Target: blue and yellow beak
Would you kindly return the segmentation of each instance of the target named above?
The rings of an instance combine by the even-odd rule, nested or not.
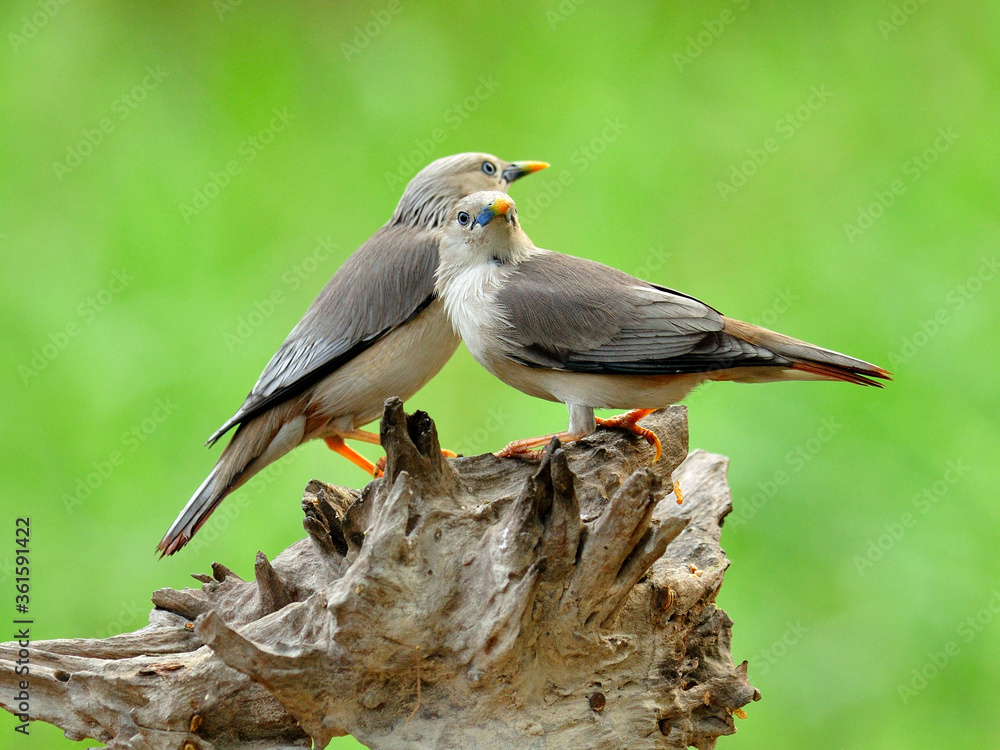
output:
[[[540,161],[520,161],[509,164],[502,172],[502,176],[508,184],[522,177],[547,168],[550,164]]]
[[[493,203],[483,208],[480,212],[476,219],[476,225],[484,226],[498,216],[502,216],[510,221],[514,205],[513,201],[507,196],[500,196]]]

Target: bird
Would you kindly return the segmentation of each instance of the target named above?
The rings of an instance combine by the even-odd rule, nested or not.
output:
[[[435,288],[446,314],[474,359],[493,375],[530,396],[566,404],[569,414],[567,431],[510,442],[497,456],[523,456],[557,437],[565,443],[590,435],[599,425],[623,429],[645,437],[656,449],[654,461],[660,459],[660,440],[637,422],[655,410],[676,403],[705,381],[768,382],[795,380],[831,380],[878,387],[892,375],[879,366],[726,316],[692,296],[635,277],[601,263],[536,247],[520,226],[514,201],[501,192],[483,191],[458,201],[445,225]],[[596,419],[594,408],[631,410],[610,419]]]
[[[480,190],[504,191],[515,181],[549,166],[541,161],[506,162],[487,153],[463,153],[435,160],[416,174],[407,185],[390,219],[351,255],[334,274],[266,366],[241,407],[208,440],[209,447],[235,426],[235,433],[215,465],[157,545],[160,556],[171,555],[186,544],[225,497],[271,463],[306,441],[322,437],[330,448],[374,476],[376,467],[344,442],[346,438],[378,444],[378,435],[359,429],[382,414],[384,401],[391,396],[408,399],[442,368],[459,344],[433,288],[442,226],[459,199]]]

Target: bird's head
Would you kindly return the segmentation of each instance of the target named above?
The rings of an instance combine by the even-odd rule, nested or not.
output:
[[[442,158],[433,162],[416,174],[407,186],[394,214],[392,223],[406,223],[412,226],[435,227],[443,224],[456,201],[478,191],[506,191],[511,183],[522,177],[550,166],[546,162],[532,161],[506,162],[492,155],[484,153],[463,153]]]
[[[446,248],[449,260],[465,263],[494,262],[499,263],[518,262],[530,252],[533,246],[520,227],[514,202],[506,193],[495,191],[473,193],[459,201],[452,210],[444,227],[445,240],[442,244],[442,260],[445,260]]]

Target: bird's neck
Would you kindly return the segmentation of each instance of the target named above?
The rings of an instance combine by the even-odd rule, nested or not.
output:
[[[447,195],[426,195],[421,192],[410,191],[409,187],[398,204],[389,223],[390,226],[402,225],[427,229],[434,229],[442,226],[447,218],[455,198]]]
[[[498,227],[499,231],[491,232],[483,243],[481,261],[497,264],[515,266],[530,257],[536,250],[532,242],[518,225],[511,227]]]
[[[451,304],[470,295],[474,298],[494,293],[506,276],[513,272],[517,265],[538,251],[524,233],[517,227],[503,227],[502,231],[492,232],[470,247],[461,237],[446,233],[439,246],[439,260],[436,289],[446,300],[451,297]]]
[[[538,252],[531,241],[519,227],[487,227],[486,234],[473,244],[467,244],[462,236],[451,233],[445,233],[439,246],[440,258],[438,277],[454,275],[463,271],[488,266],[512,268]]]

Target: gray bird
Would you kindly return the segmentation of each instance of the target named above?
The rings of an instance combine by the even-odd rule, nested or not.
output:
[[[676,403],[704,381],[769,382],[793,380],[839,380],[862,385],[879,385],[874,379],[890,379],[890,374],[878,366],[725,316],[690,296],[647,282],[600,263],[537,248],[519,226],[513,200],[499,192],[480,192],[457,202],[444,229],[436,287],[450,321],[474,358],[497,378],[532,396],[566,404],[569,411],[569,429],[556,435],[565,442],[593,433],[598,424],[623,428],[644,436],[661,452],[655,435],[635,423],[657,408]],[[552,435],[511,442],[499,455],[516,455],[548,443]],[[594,408],[634,409],[610,420],[595,419]]]
[[[506,162],[486,153],[466,153],[438,159],[420,171],[408,184],[390,220],[348,258],[330,280],[271,359],[240,409],[209,438],[209,446],[234,427],[238,428],[213,469],[157,545],[161,555],[171,555],[186,544],[224,498],[266,466],[309,439],[323,438],[329,447],[373,475],[376,467],[345,444],[345,438],[378,444],[378,436],[359,429],[380,416],[385,399],[395,395],[404,400],[416,393],[449,359],[459,343],[433,290],[443,224],[460,198],[480,190],[504,190],[515,180],[549,166],[543,162]]]

